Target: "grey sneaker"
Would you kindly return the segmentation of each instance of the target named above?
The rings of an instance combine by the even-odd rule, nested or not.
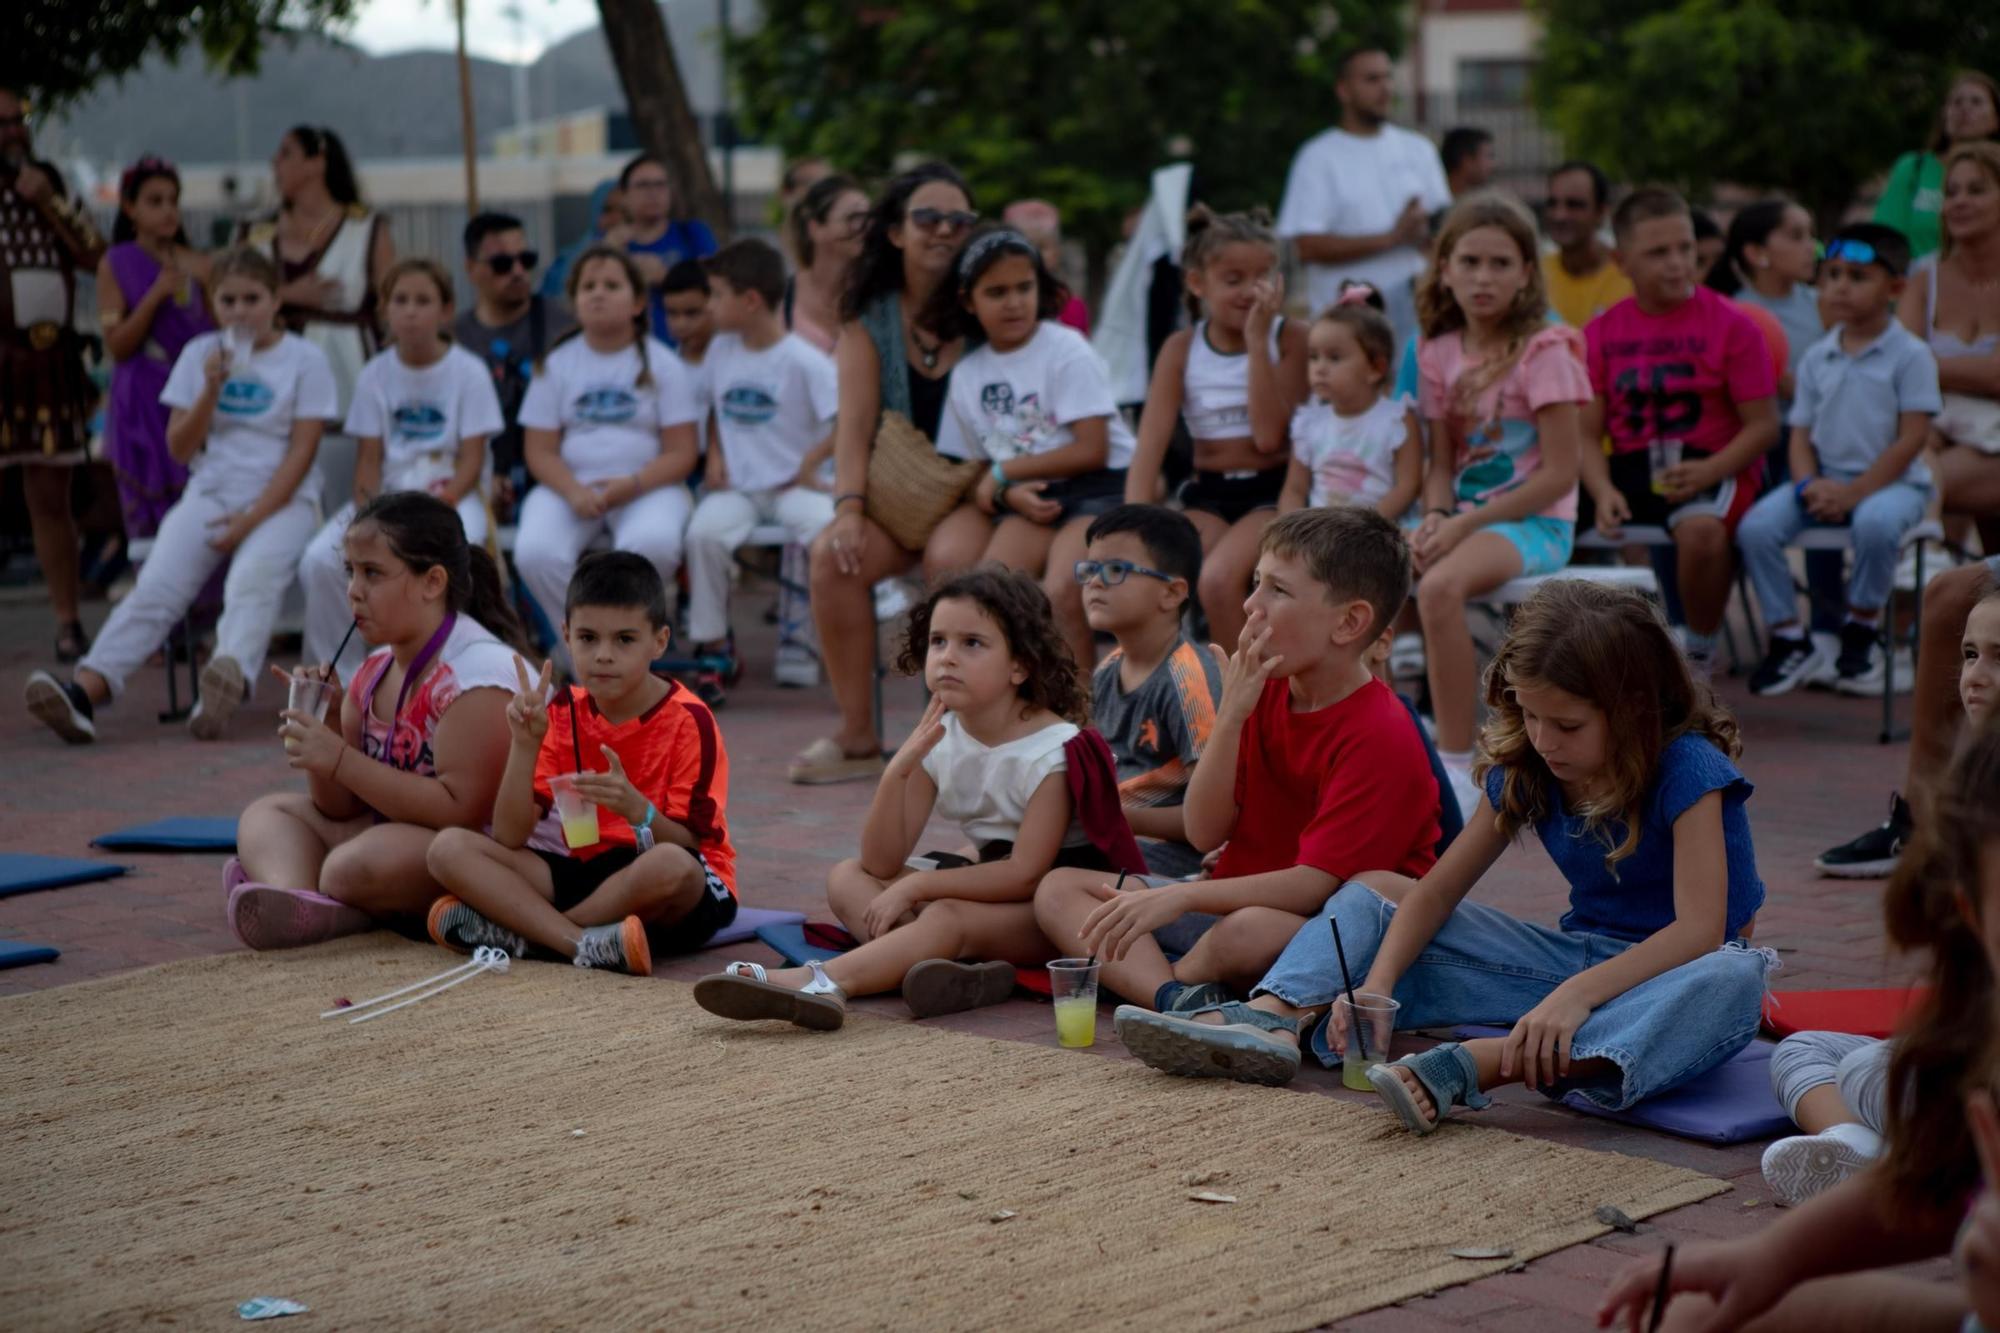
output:
[[[208,741],[220,740],[225,734],[230,720],[247,693],[247,685],[240,665],[229,656],[217,656],[210,659],[201,673],[199,697],[187,721],[188,730],[197,739]]]
[[[622,922],[585,928],[579,941],[573,961],[576,967],[607,969],[638,976],[651,976],[650,949],[643,923],[637,916],[627,916]]]
[[[1235,1001],[1200,1011],[1217,1014],[1225,1020],[1217,1025],[1195,1021],[1191,1015],[1158,1013],[1133,1005],[1119,1005],[1114,1014],[1114,1027],[1125,1046],[1148,1066],[1173,1074],[1191,1077],[1222,1077],[1274,1086],[1287,1084],[1300,1069],[1301,1054],[1297,1041],[1287,1041],[1279,1033],[1297,1033],[1294,1022]]]
[[[427,916],[427,930],[433,941],[443,947],[466,953],[483,946],[501,949],[516,958],[525,957],[528,942],[521,935],[493,922],[454,896],[444,894],[434,901]]]

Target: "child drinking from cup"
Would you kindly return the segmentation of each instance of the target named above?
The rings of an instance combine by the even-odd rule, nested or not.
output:
[[[24,695],[30,713],[72,744],[95,740],[94,710],[118,697],[129,675],[159,648],[220,564],[229,561],[215,650],[201,673],[198,702],[187,723],[196,739],[219,740],[262,667],[284,593],[317,521],[318,473],[312,468],[321,435],[338,410],[334,379],[325,357],[314,345],[277,327],[279,272],[267,255],[240,248],[217,256],[211,269],[221,330],[188,341],[160,393],[170,412],[166,437],[173,459],[191,469],[187,490],[161,520],[158,536],[133,589],[117,606],[67,683],[40,669],[29,676]]]
[[[1401,520],[1415,502],[1421,486],[1424,454],[1417,418],[1408,400],[1386,394],[1395,354],[1392,331],[1385,315],[1368,304],[1371,288],[1350,287],[1339,301],[1316,320],[1308,334],[1308,383],[1313,397],[1294,414],[1291,427],[1292,459],[1277,511],[1340,503],[1366,504],[1393,521]]]
[[[862,945],[829,962],[768,972],[758,963],[734,963],[697,983],[694,999],[711,1013],[737,1020],[776,1019],[819,1030],[841,1027],[848,997],[896,989],[919,1018],[1000,1003],[1014,988],[1014,965],[1040,967],[1055,956],[1038,927],[1031,901],[1040,878],[1055,864],[1106,865],[1073,816],[1065,748],[1088,714],[1083,686],[1040,586],[1021,573],[984,566],[946,581],[912,612],[898,667],[910,675],[921,669],[933,699],[913,732],[889,763],[864,822],[859,856],[836,865],[828,880],[828,904]],[[978,850],[977,864],[919,871],[906,864],[933,812],[959,825]]]
[[[489,945],[522,957],[531,944],[584,966],[649,976],[652,955],[695,952],[736,918],[735,855],[727,824],[728,758],[711,711],[690,689],[653,674],[649,665],[666,651],[670,634],[664,586],[651,562],[632,552],[605,552],[584,557],[570,583],[564,605],[563,640],[583,682],[550,699],[551,666],[544,663],[536,680],[519,657],[514,658],[516,692],[506,711],[510,742],[489,836],[469,827],[443,830],[431,845],[427,865],[447,893],[429,906],[429,935],[441,945],[466,951]],[[544,822],[553,807],[561,830],[553,835]]]
[[[357,644],[348,649],[348,660],[332,661],[352,621],[347,603],[344,540],[357,509],[382,492],[407,490],[433,493],[457,510],[468,542],[483,545],[490,529],[486,491],[488,439],[505,427],[492,378],[481,359],[450,341],[453,307],[451,280],[434,260],[410,257],[394,264],[378,285],[394,345],[371,359],[358,375],[344,430],[358,441],[352,500],[332,516],[309,545],[298,569],[306,605],[304,649],[307,660],[331,664],[349,674],[364,651]]]
[[[494,633],[517,642],[520,630],[490,553],[467,542],[456,510],[434,495],[405,491],[380,495],[359,510],[345,536],[349,605],[357,633],[376,645],[342,696],[340,675],[330,665],[300,668],[290,679],[318,677],[341,699],[337,715],[323,722],[313,710],[287,710],[282,732],[291,767],[307,775],[308,791],[273,793],[251,804],[238,823],[239,857],[225,871],[229,918],[237,936],[253,949],[301,945],[368,928],[374,918],[421,916],[439,891],[425,868],[425,854],[438,828],[483,826],[490,817],[504,754],[505,693],[514,683],[511,651]]]

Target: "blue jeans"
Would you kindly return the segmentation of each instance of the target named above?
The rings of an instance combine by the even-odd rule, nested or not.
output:
[[[1921,521],[1931,493],[1928,488],[1899,480],[1861,501],[1844,525],[1825,525],[1812,518],[1789,486],[1774,490],[1758,501],[1741,522],[1735,537],[1766,624],[1795,623],[1799,617],[1792,575],[1784,554],[1786,546],[1808,527],[1850,526],[1853,560],[1846,596],[1849,607],[1873,610],[1888,603],[1904,535]]]
[[[1572,1038],[1572,1060],[1610,1060],[1620,1072],[1616,1082],[1565,1086],[1600,1107],[1617,1111],[1679,1085],[1725,1062],[1750,1043],[1759,1028],[1769,958],[1765,952],[1736,941],[1641,984],[1596,1008]],[[1462,902],[1395,986],[1399,1030],[1481,1023],[1511,1025],[1548,997],[1560,984],[1632,947],[1626,940],[1521,922],[1489,906]],[[1299,1009],[1326,1006],[1341,992],[1341,974],[1328,921],[1337,921],[1348,967],[1357,986],[1371,967],[1396,908],[1361,882],[1349,882],[1298,932],[1252,994],[1269,994]],[[1323,1065],[1339,1060],[1322,1021],[1307,1044]]]

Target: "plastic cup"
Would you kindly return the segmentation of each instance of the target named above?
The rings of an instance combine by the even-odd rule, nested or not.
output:
[[[573,773],[552,776],[549,782],[566,845],[573,850],[595,845],[600,839],[598,808],[595,803],[583,797],[576,791],[575,784],[582,774]]]
[[[325,722],[334,693],[329,682],[318,676],[302,672],[293,672],[289,676],[287,709],[309,714],[321,723]],[[288,739],[284,744],[288,753],[297,751],[294,742]]]
[[[1649,466],[1651,477],[1651,488],[1654,493],[1662,495],[1667,493],[1665,473],[1683,463],[1684,443],[1681,439],[1653,439],[1648,441]]]
[[[227,325],[223,331],[223,345],[227,353],[229,369],[234,370],[242,368],[254,353],[256,337],[253,331],[243,325]]]
[[[1388,1059],[1400,1001],[1377,994],[1356,991],[1351,997],[1343,993],[1334,1002],[1346,1011],[1348,1036],[1342,1064],[1342,1084],[1348,1089],[1365,1092],[1374,1090],[1366,1075],[1369,1068]],[[1357,1033],[1364,1039],[1367,1053],[1363,1054],[1364,1040],[1357,1040]]]
[[[1048,963],[1052,998],[1059,1044],[1066,1048],[1087,1048],[1094,1044],[1100,964],[1093,958],[1061,958]]]

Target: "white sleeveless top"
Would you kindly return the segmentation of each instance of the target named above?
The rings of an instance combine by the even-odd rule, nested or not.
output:
[[[339,286],[325,308],[345,315],[361,311],[367,303],[370,285],[370,263],[376,215],[358,205],[349,207],[313,270],[314,276],[332,280]],[[355,323],[307,319],[298,334],[325,354],[338,390],[339,414],[334,426],[345,420],[359,375],[374,351],[374,336]],[[246,242],[266,250],[285,269],[273,222],[267,220],[251,227]]]
[[[1192,328],[1184,376],[1182,415],[1190,435],[1194,440],[1247,438],[1251,435],[1247,351],[1231,356],[1216,352],[1208,340],[1208,320],[1202,319]],[[1274,364],[1279,360],[1283,318],[1274,322],[1270,333],[1270,356]]]

